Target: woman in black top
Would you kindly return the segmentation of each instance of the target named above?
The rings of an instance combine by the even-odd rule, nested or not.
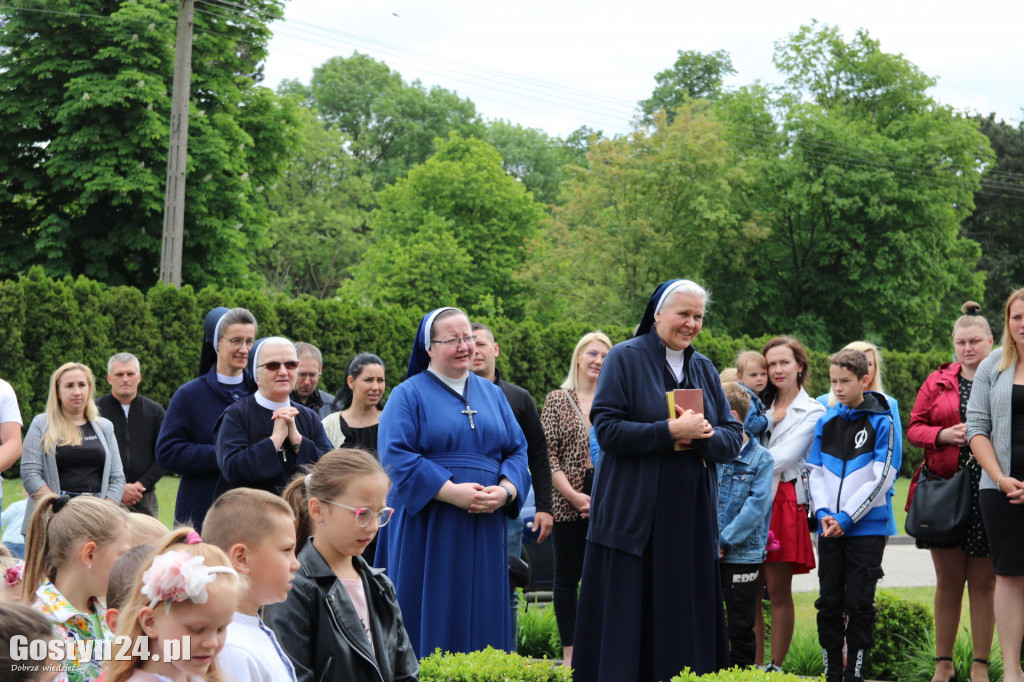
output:
[[[346,375],[346,382],[337,393],[332,408],[336,411],[322,421],[330,440],[336,448],[345,447],[355,447],[377,454],[377,438],[380,415],[383,405],[383,397],[386,386],[384,362],[377,356],[370,353],[360,353],[350,361]]]
[[[52,493],[73,495],[92,494],[120,504],[126,482],[112,423],[99,416],[95,403],[95,379],[89,367],[78,363],[65,363],[51,377],[46,411],[34,418],[25,438],[21,469],[23,484],[29,496],[25,517],[26,530],[37,499]]]

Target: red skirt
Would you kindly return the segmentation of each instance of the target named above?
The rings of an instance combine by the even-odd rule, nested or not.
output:
[[[808,526],[806,509],[797,506],[794,482],[781,482],[779,486],[773,502],[770,524],[770,529],[781,546],[778,550],[767,553],[766,562],[784,562],[793,563],[793,574],[807,574],[816,566],[812,541]]]

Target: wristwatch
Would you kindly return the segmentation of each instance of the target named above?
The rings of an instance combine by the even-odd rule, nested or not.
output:
[[[500,483],[500,487],[506,491],[507,496],[506,502],[504,506],[508,507],[511,506],[515,499],[514,495],[510,487]]]

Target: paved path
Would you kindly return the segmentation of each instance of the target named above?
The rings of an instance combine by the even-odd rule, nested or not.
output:
[[[930,586],[937,585],[934,570],[929,551],[925,550],[918,550],[913,543],[913,539],[906,536],[896,536],[889,539],[883,558],[883,569],[886,575],[879,583],[878,588]],[[818,580],[816,570],[808,574],[794,576],[792,588],[794,592],[818,592]]]

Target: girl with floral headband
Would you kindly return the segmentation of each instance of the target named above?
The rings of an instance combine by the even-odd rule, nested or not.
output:
[[[26,538],[26,556],[21,583],[22,600],[47,617],[61,638],[75,643],[74,657],[64,663],[69,682],[90,682],[100,675],[103,662],[85,654],[85,647],[95,648],[96,640],[110,640],[111,634],[104,621],[105,609],[104,599],[113,563],[130,548],[130,534],[125,511],[107,501],[91,496],[72,497],[49,494],[38,500],[30,521]],[[17,575],[7,574],[8,584],[16,581]]]
[[[118,636],[126,635],[136,644],[132,659],[112,661],[107,664],[104,682],[222,682],[223,678],[217,669],[215,658],[224,645],[227,625],[232,621],[239,593],[239,579],[222,549],[204,542],[192,528],[182,527],[170,533],[137,579],[118,623]],[[142,655],[138,642],[144,642],[149,655]],[[181,653],[168,658],[167,653]],[[176,645],[165,644],[176,640]]]

